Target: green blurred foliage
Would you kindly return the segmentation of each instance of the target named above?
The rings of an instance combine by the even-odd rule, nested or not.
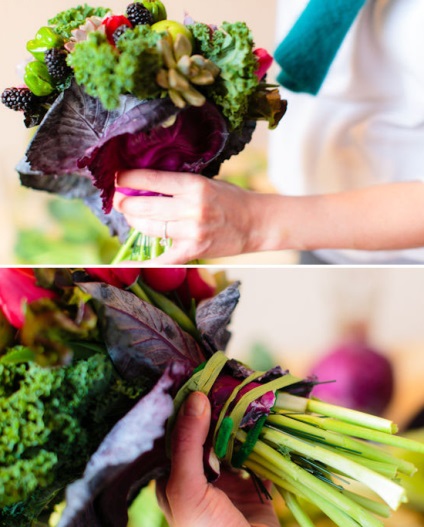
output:
[[[21,230],[18,234],[18,239],[15,248],[15,254],[20,264],[31,265],[68,265],[72,264],[85,265],[92,265],[109,264],[119,249],[119,240],[111,237],[108,229],[95,217],[87,206],[81,200],[70,200],[59,198],[54,198],[48,204],[48,216],[51,221],[48,229],[34,228]]]

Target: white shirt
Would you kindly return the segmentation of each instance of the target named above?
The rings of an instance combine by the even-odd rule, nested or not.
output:
[[[424,0],[369,0],[360,13],[338,52],[318,96],[298,94],[282,89],[283,96],[288,99],[288,111],[277,129],[270,133],[270,178],[281,193],[294,195],[319,194],[354,189],[382,183],[424,179]],[[398,251],[340,251],[323,249],[315,253],[327,262],[343,264],[424,263],[424,248]],[[306,0],[278,1],[278,42],[285,36],[306,4]]]

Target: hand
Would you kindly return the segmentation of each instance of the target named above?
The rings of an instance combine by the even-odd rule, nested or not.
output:
[[[158,486],[158,499],[171,527],[276,527],[280,525],[272,507],[272,502],[260,499],[251,478],[243,478],[241,472],[224,471],[216,485],[208,484],[203,467],[203,445],[206,439],[210,424],[210,404],[206,395],[196,391],[187,400],[180,412],[173,434],[171,474],[167,482],[161,482]]]
[[[139,190],[150,190],[170,197],[127,197],[116,192],[114,204],[115,208],[123,213],[131,226],[144,234],[162,238],[164,230],[164,222],[167,222],[167,236],[173,240],[172,247],[161,256],[155,260],[155,264],[184,264],[199,258],[210,258],[234,255],[255,250],[251,240],[253,233],[252,224],[258,209],[254,204],[256,194],[224,182],[208,179],[202,176],[192,174],[164,172],[148,170],[134,170],[118,173],[116,185]]]

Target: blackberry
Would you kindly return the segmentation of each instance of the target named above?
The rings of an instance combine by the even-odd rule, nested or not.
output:
[[[1,97],[2,103],[7,107],[13,110],[18,111],[30,112],[35,102],[36,97],[29,89],[25,87],[19,88],[14,87],[5,89]]]
[[[54,82],[58,84],[63,82],[72,74],[72,70],[66,62],[67,53],[64,49],[54,48],[50,48],[45,53],[45,61],[48,71]]]
[[[127,17],[133,26],[142,25],[152,25],[154,22],[153,16],[149,10],[140,2],[136,2],[131,4],[127,7],[126,14]]]
[[[116,29],[112,36],[113,40],[115,43],[116,44],[118,40],[126,31],[130,29],[128,25],[123,24]]]

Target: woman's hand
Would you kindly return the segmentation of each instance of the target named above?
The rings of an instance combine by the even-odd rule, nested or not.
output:
[[[156,237],[163,237],[165,225],[167,235],[172,241],[172,247],[156,260],[154,264],[184,264],[194,259],[228,256],[257,250],[254,239],[255,235],[254,226],[260,221],[260,211],[254,210],[256,194],[227,183],[210,179],[194,174],[164,172],[148,170],[134,170],[119,173],[117,177],[117,186],[126,187],[138,190],[146,190],[169,196],[147,197],[128,197],[116,192],[114,205],[116,209],[123,213],[131,226],[144,234]]]
[[[203,461],[203,445],[206,439],[210,424],[210,405],[208,397],[197,391],[189,397],[180,412],[173,434],[172,461],[171,473],[168,481],[158,484],[158,496],[159,502],[169,522],[172,527],[278,527],[279,523],[272,507],[272,502],[260,499],[251,478],[244,478],[240,472],[224,471],[216,485],[209,484],[204,474]]]
[[[424,246],[424,186],[421,180],[380,185],[350,191],[313,196],[287,196],[250,192],[226,183],[191,174],[177,174],[147,170],[122,172],[118,177],[118,185],[170,194],[174,197],[135,198],[117,197],[115,205],[126,217],[131,226],[147,234],[162,238],[166,221],[168,236],[173,239],[173,247],[153,262],[157,264],[183,264],[198,258],[211,258],[267,250],[278,250],[355,249],[373,251],[405,249]]]

